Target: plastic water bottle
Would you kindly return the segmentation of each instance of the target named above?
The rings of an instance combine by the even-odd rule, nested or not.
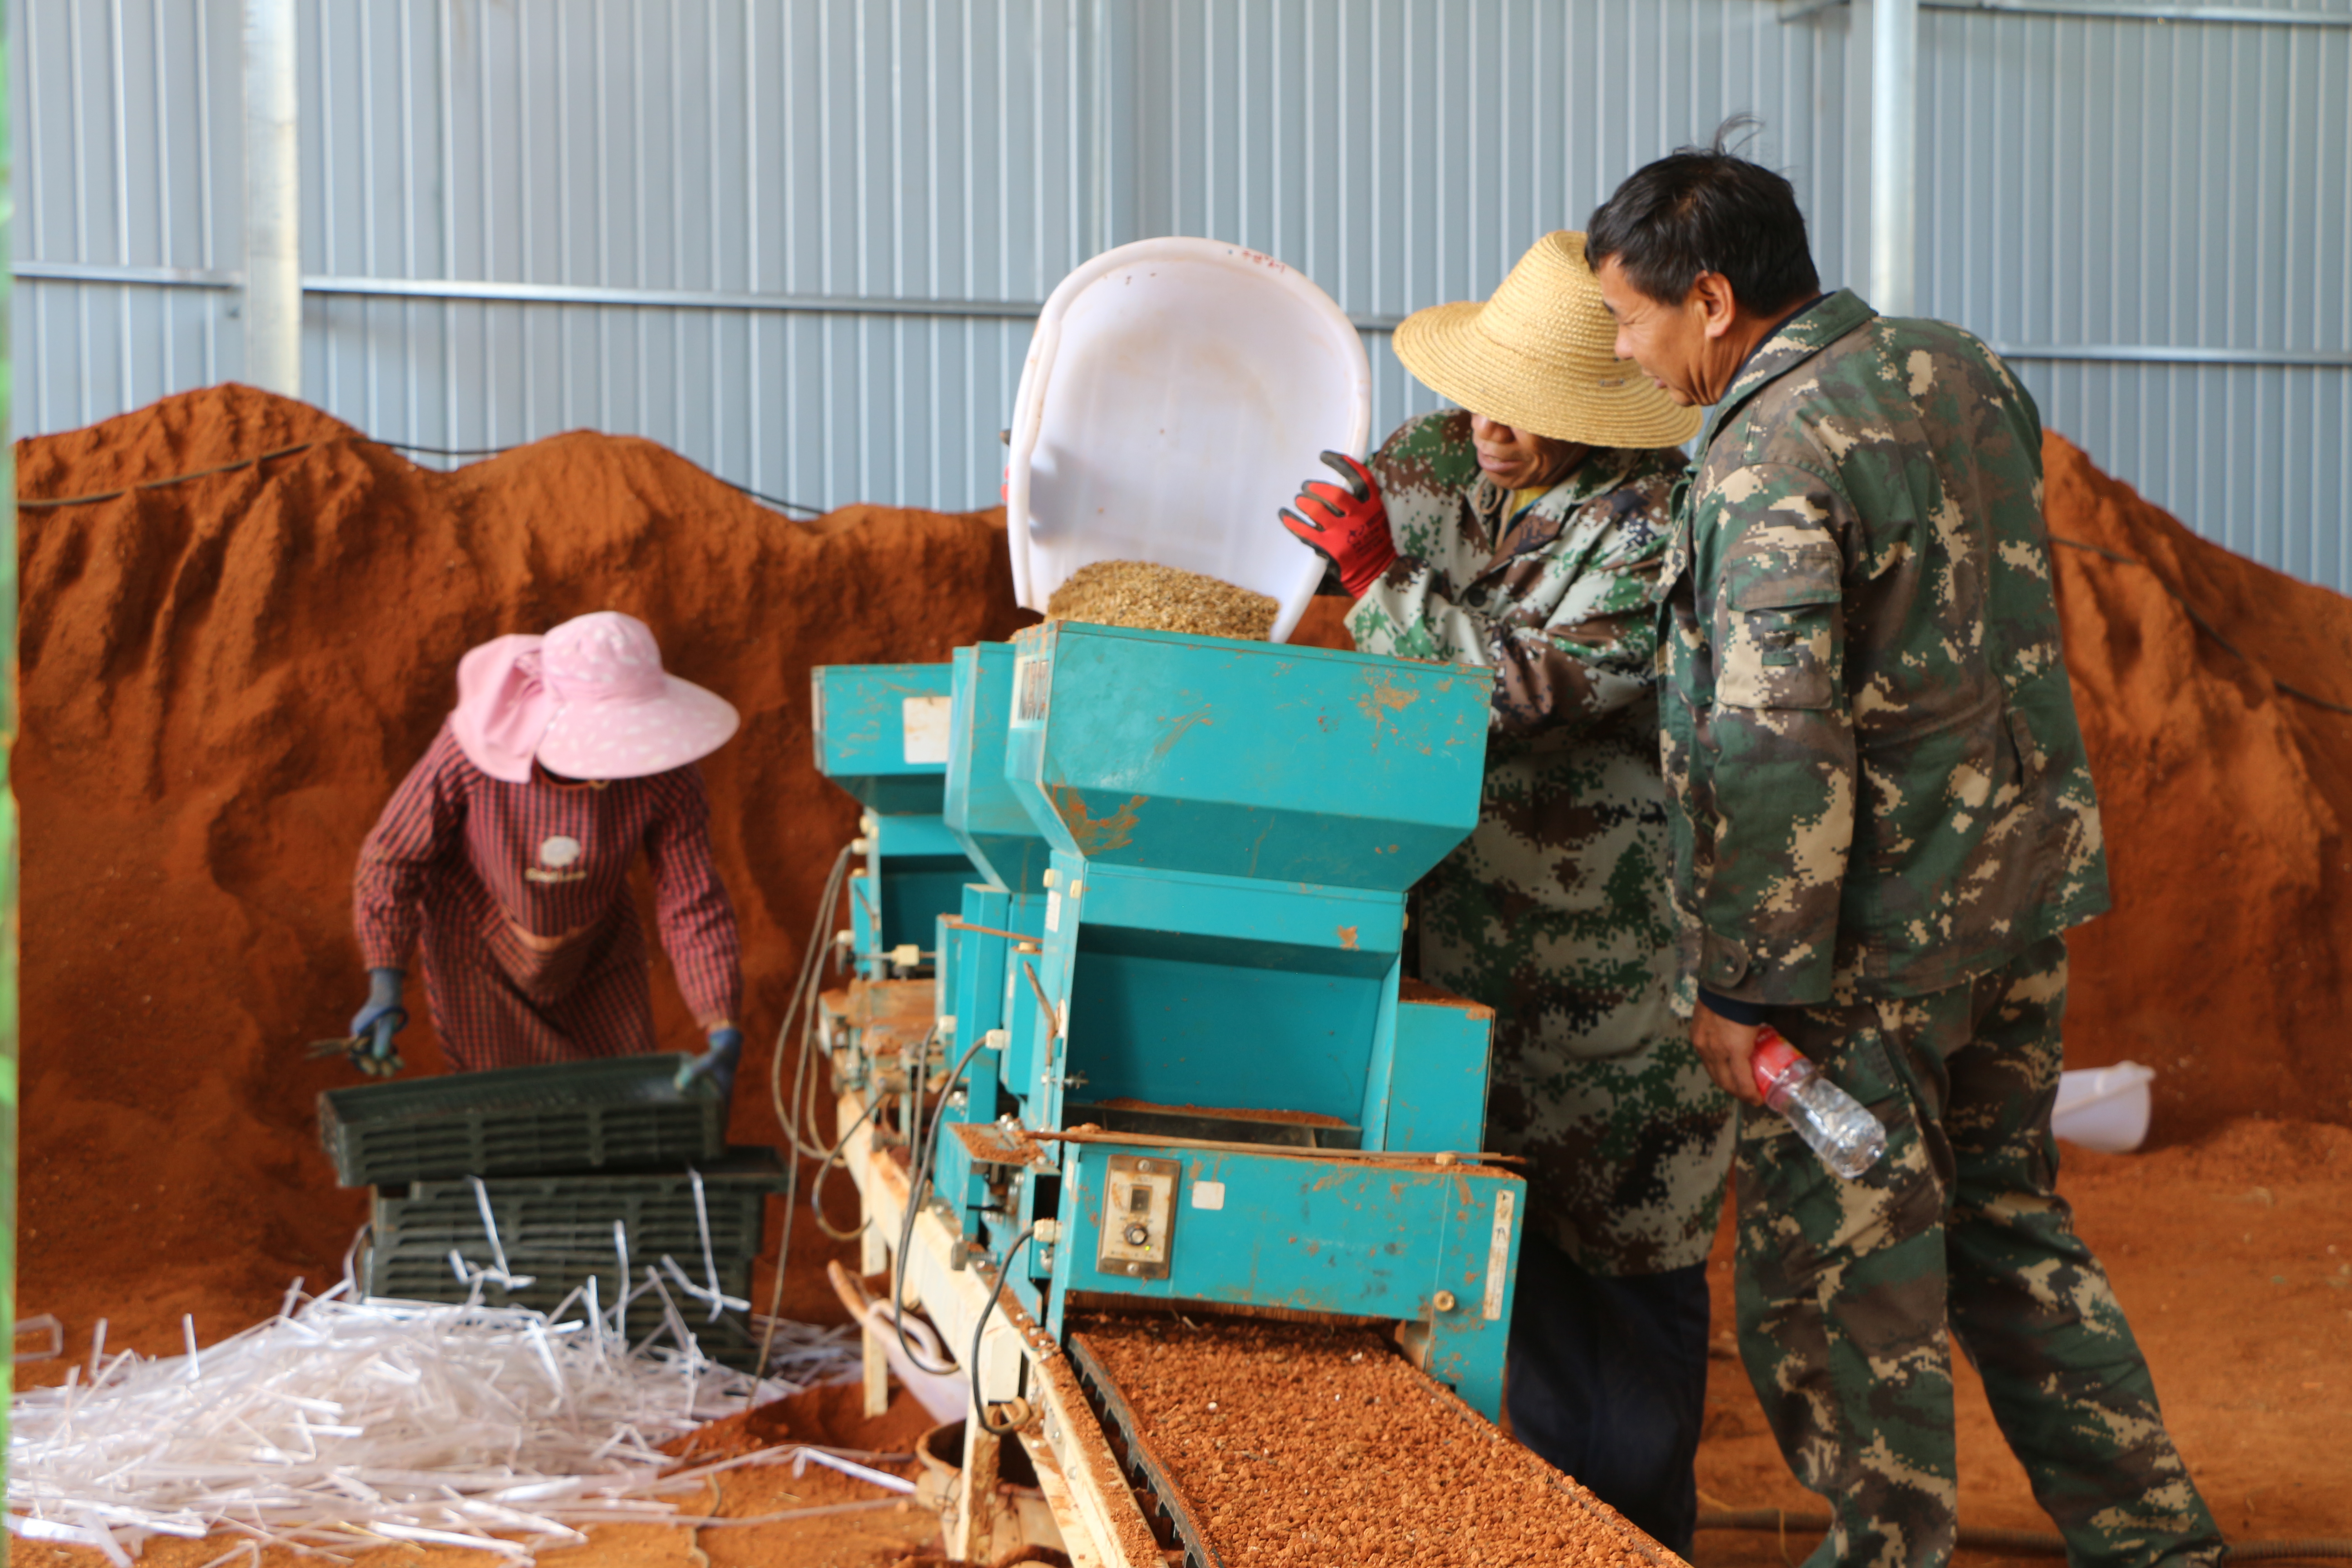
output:
[[[1841,1177],[1851,1179],[1862,1175],[1885,1153],[1885,1132],[1876,1118],[1845,1091],[1822,1075],[1817,1068],[1768,1025],[1758,1031],[1751,1065],[1755,1081],[1769,1108],[1783,1115],[1823,1162]]]

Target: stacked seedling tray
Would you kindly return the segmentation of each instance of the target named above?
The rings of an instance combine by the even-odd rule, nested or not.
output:
[[[673,1087],[683,1057],[660,1055],[516,1068],[329,1091],[320,1098],[320,1135],[344,1184],[373,1187],[370,1229],[358,1263],[359,1286],[370,1296],[434,1301],[467,1300],[583,1316],[590,1281],[609,1325],[614,1303],[634,1293],[621,1323],[632,1342],[690,1332],[706,1355],[748,1366],[757,1348],[740,1305],[714,1310],[713,1296],[745,1301],[764,1232],[765,1199],[786,1191],[789,1180],[771,1150],[730,1150],[723,1144],[725,1101],[708,1082]]]

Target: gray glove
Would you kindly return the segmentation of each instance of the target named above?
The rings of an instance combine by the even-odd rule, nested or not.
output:
[[[353,1059],[364,1073],[388,1077],[399,1071],[403,1065],[393,1044],[393,1037],[409,1021],[402,1003],[404,972],[398,968],[382,967],[370,970],[370,993],[367,1002],[352,1019]]]
[[[730,1099],[743,1039],[740,1030],[731,1026],[722,1026],[710,1031],[707,1051],[682,1067],[675,1078],[676,1088],[684,1092],[698,1078],[708,1078],[719,1087],[722,1099]]]

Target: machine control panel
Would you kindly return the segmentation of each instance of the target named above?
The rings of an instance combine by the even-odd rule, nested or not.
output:
[[[1133,1279],[1168,1279],[1181,1163],[1171,1159],[1114,1154],[1107,1162],[1096,1267],[1099,1273]]]

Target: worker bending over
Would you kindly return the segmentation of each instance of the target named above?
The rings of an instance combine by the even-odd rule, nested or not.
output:
[[[1658,768],[1653,593],[1685,440],[1699,424],[1612,353],[1612,329],[1575,233],[1552,233],[1527,253],[1487,302],[1440,305],[1408,317],[1393,339],[1399,358],[1421,381],[1461,407],[1409,420],[1364,465],[1327,454],[1350,483],[1310,482],[1284,523],[1330,561],[1356,604],[1348,624],[1363,651],[1488,668],[1496,673],[1480,819],[1474,834],[1419,886],[1416,923],[1422,976],[1496,1009],[1487,1146],[1528,1158],[1529,1205],[1508,1348],[1507,1405],[1514,1435],[1670,1547],[1687,1554],[1697,1512],[1693,1464],[1704,1414],[1708,1299],[1704,1269],[1729,1159],[1730,1101],[1711,1085],[1672,1010],[1674,926],[1667,889],[1665,797]]]
[[[1664,768],[1674,797],[1674,882],[1697,997],[1693,1039],[1718,1084],[1746,1102],[1737,1150],[1740,1350],[1768,1419],[1798,1479],[1832,1502],[1835,1524],[1811,1563],[1932,1568],[1955,1546],[1956,1475],[1948,1324],[1978,1369],[2003,1433],[2080,1564],[2219,1563],[2224,1546],[2165,1428],[2147,1369],[2100,1265],[2072,1230],[2051,1129],[2067,973],[2063,931],[2108,906],[2098,813],[2067,679],[2042,503],[2041,429],[2033,400],[1983,343],[1943,322],[1881,318],[1850,291],[1822,292],[1790,184],[1717,141],[1637,171],[1593,216],[1587,242],[1624,353],[1680,405],[1714,405],[1664,572]],[[1885,1124],[1887,1154],[1858,1179],[1840,1179],[1759,1100],[1750,1054],[1768,1022]]]
[[[372,988],[352,1033],[367,1037],[383,1017],[403,1024],[403,964],[421,939],[431,1015],[448,1060],[460,1071],[654,1051],[646,945],[626,877],[640,850],[649,862],[660,932],[683,994],[709,1039],[709,1071],[726,1089],[740,1051],[740,942],[734,912],[712,860],[706,791],[697,762],[729,740],[740,723],[735,709],[713,693],[665,673],[652,632],[633,616],[603,611],[570,620],[546,634],[505,636],[470,650],[458,665],[458,704],[390,801],[362,848],[355,880],[354,920]]]

